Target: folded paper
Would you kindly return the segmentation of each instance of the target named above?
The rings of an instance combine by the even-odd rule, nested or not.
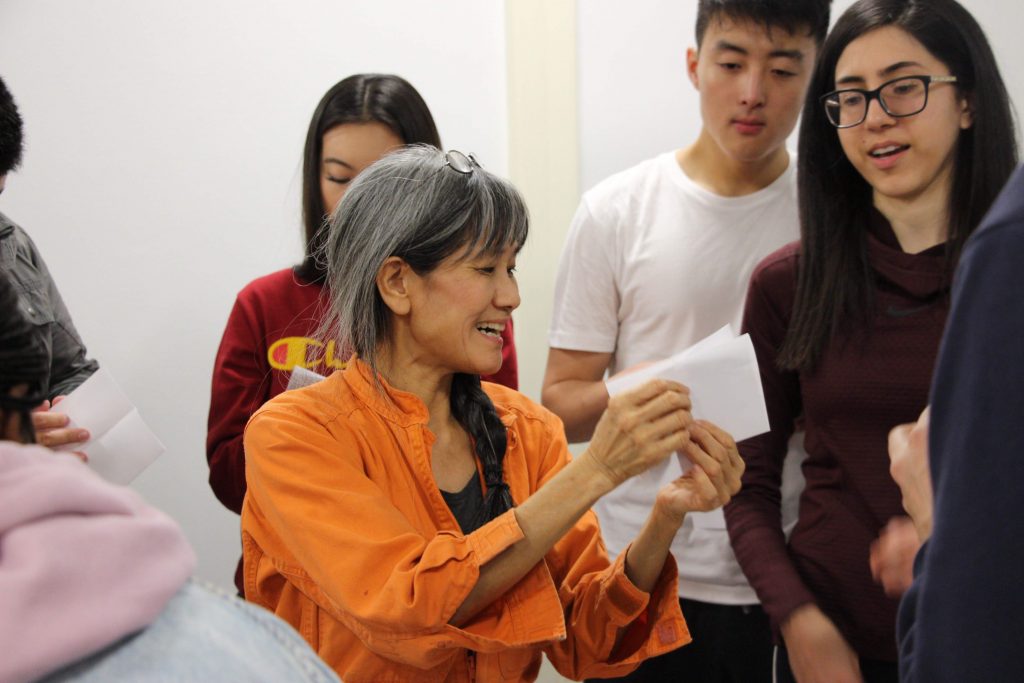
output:
[[[59,450],[80,451],[88,455],[88,465],[106,479],[116,484],[128,484],[165,451],[165,447],[145,423],[130,400],[117,384],[109,372],[101,368],[62,401],[52,408],[52,412],[69,415],[70,427],[88,429],[92,438],[84,444],[70,444],[60,447]]]

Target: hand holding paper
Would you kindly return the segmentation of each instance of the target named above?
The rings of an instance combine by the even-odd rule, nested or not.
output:
[[[53,407],[51,412],[69,415],[69,428],[85,428],[93,437],[83,444],[77,443],[59,447],[58,450],[82,451],[87,455],[89,466],[106,479],[117,484],[128,484],[166,449],[144,422],[136,409],[108,372],[101,368],[65,399]]]
[[[757,360],[749,335],[734,336],[730,328],[726,326],[680,353],[631,373],[610,378],[605,384],[611,397],[653,378],[669,379],[682,383],[690,389],[693,418],[712,422],[738,441],[769,431],[769,425]],[[671,466],[672,459],[641,476],[653,477],[664,484],[678,477],[692,466],[688,459],[679,453],[679,467]]]

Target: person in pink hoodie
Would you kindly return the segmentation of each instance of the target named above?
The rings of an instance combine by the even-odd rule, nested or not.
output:
[[[38,404],[47,361],[18,305],[17,293],[5,274],[0,271],[0,645],[0,683],[120,681],[170,682],[233,680],[258,681],[338,681],[291,628],[268,612],[190,581],[197,559],[179,528],[169,517],[147,505],[134,491],[104,481],[76,456],[35,445],[30,411]]]

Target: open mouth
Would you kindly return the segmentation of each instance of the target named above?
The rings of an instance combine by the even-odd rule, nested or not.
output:
[[[500,338],[502,332],[505,326],[494,323],[484,323],[476,327],[476,329],[485,335],[491,337]]]
[[[889,157],[907,150],[909,149],[909,145],[890,145],[873,149],[869,153],[869,155],[874,158],[884,158]]]

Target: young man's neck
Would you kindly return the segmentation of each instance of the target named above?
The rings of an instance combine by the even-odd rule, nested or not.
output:
[[[767,187],[785,172],[790,162],[789,154],[783,145],[758,160],[746,161],[739,160],[726,154],[703,128],[700,135],[692,145],[676,152],[676,160],[682,170],[694,183],[715,194],[726,197],[736,197],[751,194]]]

